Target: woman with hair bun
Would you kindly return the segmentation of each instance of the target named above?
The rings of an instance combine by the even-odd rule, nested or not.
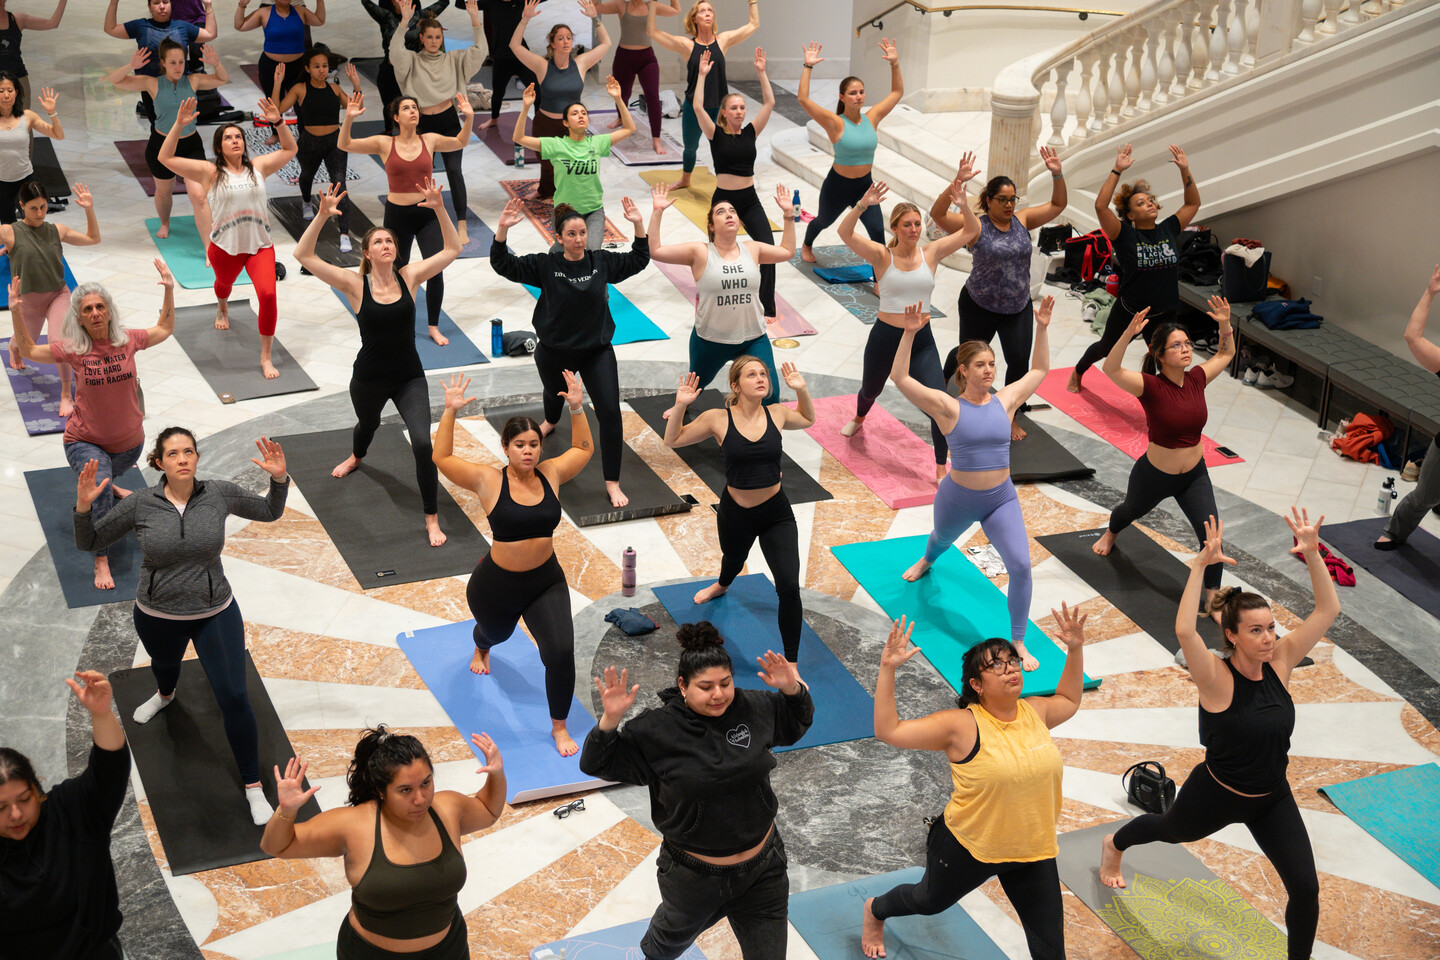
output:
[[[733,665],[718,631],[707,621],[681,625],[676,635],[682,649],[676,686],[659,691],[660,706],[642,711],[620,728],[620,721],[634,704],[639,686],[628,686],[628,671],[610,666],[594,681],[603,703],[603,714],[585,741],[579,767],[590,776],[649,787],[653,823],[663,838],[657,865],[661,901],[640,946],[650,960],[675,960],[709,927],[727,917],[746,960],[767,960],[785,957],[789,887],[784,846],[774,822],[779,803],[769,781],[776,762],[771,748],[794,744],[808,731],[815,706],[794,662],[770,650],[757,659],[760,679],[778,693],[741,689],[734,685]]]
[[[510,417],[501,432],[501,443],[507,462],[502,469],[466,460],[452,452],[457,412],[475,399],[464,395],[471,379],[455,373],[445,385],[445,407],[434,440],[433,460],[445,478],[477,494],[490,523],[492,548],[478,563],[467,585],[467,602],[476,622],[473,634],[476,650],[469,669],[478,676],[490,673],[490,648],[511,638],[521,617],[537,646],[545,669],[545,689],[552,722],[552,735],[562,756],[572,756],[579,748],[565,727],[575,687],[574,632],[568,583],[553,548],[553,532],[562,519],[557,489],[578,474],[590,460],[593,450],[589,424],[582,405],[581,381],[571,370],[563,370],[566,388],[561,394],[571,415],[572,444],[569,450],[541,462],[541,427],[527,416]]]
[[[275,767],[279,805],[267,824],[259,846],[267,854],[280,859],[343,858],[346,876],[352,887],[352,906],[340,927],[336,948],[337,960],[468,960],[468,930],[457,900],[468,874],[461,850],[461,837],[494,824],[505,810],[506,782],[500,750],[486,733],[471,734],[471,743],[485,757],[485,782],[474,796],[435,788],[433,764],[423,744],[415,736],[393,733],[383,725],[367,730],[357,744],[347,776],[348,805],[325,811],[302,823],[295,823],[299,811],[321,787],[304,785],[308,762],[291,757],[283,774]]]
[[[1213,656],[1196,630],[1194,613],[1209,566],[1237,562],[1223,553],[1223,524],[1212,516],[1206,521],[1204,547],[1190,563],[1190,573],[1176,616],[1176,633],[1199,696],[1199,731],[1206,758],[1192,770],[1167,812],[1136,817],[1103,840],[1100,879],[1110,887],[1126,887],[1121,868],[1122,853],[1132,846],[1151,842],[1186,843],[1208,837],[1226,825],[1243,823],[1278,874],[1289,897],[1285,914],[1289,960],[1309,960],[1314,942],[1319,916],[1319,884],[1310,840],[1285,772],[1297,712],[1287,686],[1292,672],[1325,633],[1341,610],[1337,592],[1321,554],[1319,530],[1324,516],[1311,523],[1306,512],[1295,507],[1285,520],[1297,540],[1290,552],[1304,558],[1311,580],[1315,608],[1300,626],[1279,638],[1271,606],[1263,597],[1232,586],[1216,593],[1209,606],[1220,614],[1228,657]]]

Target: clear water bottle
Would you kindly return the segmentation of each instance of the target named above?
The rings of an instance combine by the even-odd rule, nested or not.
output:
[[[622,596],[633,597],[636,592],[636,553],[633,547],[627,546],[622,555]]]
[[[517,143],[514,148],[514,165],[518,168],[523,168],[525,165],[525,160],[524,149],[521,145]]]
[[[792,206],[793,208],[792,213],[794,221],[798,227],[801,221],[801,205],[800,192],[798,188],[793,191]]]
[[[491,322],[491,345],[492,357],[498,358],[504,356],[503,335],[503,326],[501,318],[494,318]]]

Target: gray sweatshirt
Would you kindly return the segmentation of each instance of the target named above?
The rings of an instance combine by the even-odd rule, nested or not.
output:
[[[164,479],[157,486],[137,491],[119,502],[96,524],[91,512],[73,514],[75,542],[79,549],[90,552],[114,544],[132,530],[136,531],[144,555],[135,599],[144,606],[161,613],[182,616],[201,614],[228,603],[232,593],[221,564],[227,516],[233,515],[252,520],[275,521],[282,515],[290,483],[271,481],[267,497],[253,496],[234,483],[219,480],[197,481],[183,514],[164,495]]]

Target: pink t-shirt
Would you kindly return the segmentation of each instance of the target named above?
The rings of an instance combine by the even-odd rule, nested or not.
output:
[[[71,365],[78,379],[73,413],[68,420],[63,438],[66,443],[80,441],[93,444],[110,453],[123,452],[144,443],[143,417],[139,405],[135,353],[148,347],[148,329],[129,329],[125,346],[117,347],[107,342],[95,344],[89,353],[78,355],[70,351],[68,341],[59,341],[50,345],[51,354],[58,362]]]

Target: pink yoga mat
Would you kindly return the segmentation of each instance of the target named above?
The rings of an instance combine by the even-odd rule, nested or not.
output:
[[[934,449],[878,404],[871,408],[862,427],[853,437],[841,436],[840,429],[854,417],[856,406],[856,395],[815,398],[816,422],[806,432],[893,510],[933,503],[936,491]]]
[[[767,334],[770,338],[793,337],[816,335],[818,331],[797,313],[792,306],[777,294],[776,305],[779,316],[773,321],[767,324]],[[694,304],[697,293],[697,287],[691,269],[683,265],[669,264],[651,261],[668,278],[687,300]]]
[[[1073,367],[1064,367],[1051,370],[1036,392],[1053,406],[1065,413],[1133,459],[1143,455],[1148,445],[1148,434],[1144,412],[1138,399],[1119,387],[1098,369],[1092,369],[1084,379],[1084,391],[1079,394],[1069,393],[1067,386]],[[1202,436],[1205,464],[1210,467],[1243,462],[1243,458],[1225,456],[1218,451],[1216,442],[1207,436]]]

